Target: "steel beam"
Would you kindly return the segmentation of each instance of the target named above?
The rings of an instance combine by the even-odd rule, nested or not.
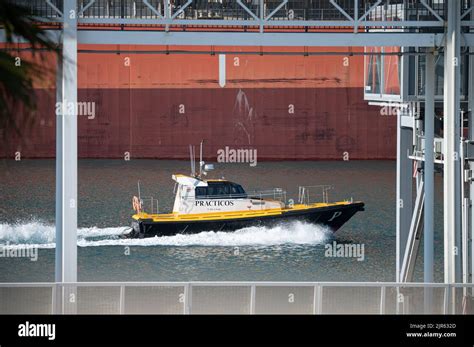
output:
[[[441,45],[444,37],[442,34],[394,33],[293,33],[263,33],[249,32],[245,33],[231,32],[179,32],[125,31],[80,31],[78,35],[80,44],[104,44],[181,45],[248,46],[305,46],[309,47],[364,46],[395,46],[434,47]]]
[[[331,33],[279,32],[266,33],[248,32],[185,32],[143,31],[135,30],[131,31],[107,30],[78,30],[78,44],[114,44],[153,45],[226,46],[258,46],[295,47],[299,46],[314,47],[383,46],[428,47],[434,48],[444,46],[445,34],[423,33],[378,32],[352,33]],[[462,46],[474,46],[474,34],[465,33],[461,42]],[[61,32],[57,30],[48,30],[48,36],[55,42],[61,43]],[[0,42],[5,42],[5,31],[0,28]],[[28,43],[23,38],[14,38],[16,43]]]
[[[50,1],[52,0],[45,0],[46,4],[50,7],[56,12],[59,17],[62,17],[63,15],[63,13]]]
[[[63,168],[63,157],[62,152],[63,144],[63,115],[61,110],[56,110],[56,167],[55,216],[56,231],[55,268],[55,282],[62,282],[63,264],[62,254],[63,232],[63,179],[62,181],[63,176],[62,172]],[[56,104],[63,102],[63,71],[62,60],[58,59],[56,74]]]
[[[156,15],[160,18],[162,19],[164,18],[161,14],[159,10],[160,9],[157,9],[152,5],[147,1],[149,0],[142,0],[145,5],[146,6]]]
[[[226,83],[226,55],[224,54],[219,54],[219,84],[221,88],[225,87]]]
[[[417,195],[415,201],[414,208],[411,221],[402,264],[401,269],[400,282],[409,282],[413,280],[413,275],[417,258],[418,256],[419,248],[423,227],[423,215],[425,198],[424,185],[423,179],[419,178],[419,182],[417,188]]]
[[[434,9],[426,3],[426,0],[422,0],[420,1],[423,6],[436,18],[441,22],[443,22],[443,17],[442,19]]]
[[[456,1],[447,1],[448,11],[448,23],[446,33],[445,61],[444,82],[444,279],[445,283],[455,283],[456,279],[456,252],[456,236],[460,231],[460,224],[458,218],[460,211],[459,179],[459,155],[458,147],[459,143],[460,87],[460,29],[459,25],[460,7],[460,2]]]
[[[62,74],[59,72],[58,81],[61,88],[57,90],[61,111],[58,117],[56,146],[57,150],[57,167],[56,216],[60,218],[56,219],[56,270],[55,274],[56,282],[77,282],[77,115],[76,111],[77,99],[77,33],[76,0],[64,0],[64,22],[62,48]]]
[[[158,26],[163,25],[168,25],[177,27],[182,26],[194,26],[201,27],[201,31],[209,26],[218,27],[256,27],[262,25],[266,28],[271,27],[275,27],[284,28],[284,30],[301,30],[301,27],[334,27],[332,33],[345,32],[348,27],[353,27],[355,23],[353,20],[349,21],[343,20],[330,20],[326,21],[316,20],[266,20],[262,23],[259,18],[252,11],[243,9],[254,19],[189,19],[130,18],[111,17],[97,18],[91,18],[87,17],[79,18],[79,24],[97,24],[120,25],[151,25]],[[413,21],[409,20],[403,21],[387,21],[366,20],[357,22],[359,27],[364,27],[369,30],[373,27],[378,30],[387,29],[412,27],[421,28],[443,28],[444,22],[437,21]],[[468,25],[469,21],[462,24]]]
[[[265,21],[267,21],[271,18],[284,6],[288,3],[288,0],[283,0],[269,15],[265,17]]]
[[[82,17],[85,11],[91,7],[95,2],[97,0],[90,0],[84,7],[84,4],[81,5],[81,8],[78,12],[78,17]],[[144,0],[145,3],[146,0]]]
[[[464,187],[462,180],[464,167],[463,152],[461,149],[462,133],[461,129],[463,128],[460,98],[461,94],[461,65],[462,63],[461,48],[463,37],[461,33],[461,2],[456,2],[458,8],[455,9],[455,15],[454,29],[457,34],[457,39],[453,45],[455,56],[457,59],[457,65],[455,69],[455,82],[456,97],[454,101],[457,110],[455,114],[455,137],[456,135],[455,149],[458,154],[458,159],[455,163],[455,220],[456,226],[454,239],[455,247],[455,281],[459,284],[462,280],[462,215],[463,195],[462,191]]]
[[[175,13],[171,15],[171,19],[173,20],[174,19],[182,13],[192,2],[192,0],[188,0],[185,4],[180,7]]]
[[[407,112],[406,108],[402,108],[397,115],[397,159],[396,168],[397,172],[396,179],[396,281],[400,282],[402,278],[401,270],[411,224],[413,205],[412,194],[412,185],[413,185],[411,161],[408,156],[412,146],[413,130],[402,126],[402,112]]]
[[[425,137],[424,164],[424,179],[425,193],[424,216],[424,282],[429,283],[434,282],[434,187],[434,142],[435,96],[434,82],[435,76],[435,55],[431,52],[426,54],[425,75],[425,93],[424,132]],[[432,303],[433,303],[432,290],[426,288],[424,299],[425,309],[425,313],[431,313]]]
[[[468,93],[469,111],[468,115],[469,133],[468,139],[470,144],[468,146],[468,157],[474,157],[474,132],[474,47],[470,47],[469,66]],[[471,283],[474,283],[474,173],[474,161],[470,159],[469,164],[470,174],[468,175],[469,189],[469,197],[470,201],[469,208],[470,213],[469,216],[469,221],[468,225],[470,234],[471,246],[470,250],[468,248],[468,255],[470,251],[471,264],[467,264],[468,269],[470,266],[470,271],[467,271],[466,283],[469,281],[469,272],[471,277]],[[474,19],[474,11],[470,12],[471,19]],[[472,295],[474,295],[474,287],[472,290]],[[469,256],[468,261],[469,263]]]
[[[240,0],[238,0],[236,1],[239,6],[243,8],[245,12],[253,18],[254,18],[255,21],[251,22],[254,23],[251,25],[256,25],[256,23],[261,19],[256,15]]]

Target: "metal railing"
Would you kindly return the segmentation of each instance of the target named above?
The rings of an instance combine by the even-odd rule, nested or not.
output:
[[[261,200],[270,199],[282,202],[286,204],[286,191],[281,188],[274,188],[270,189],[262,190],[258,190],[247,192],[247,194],[248,198]]]
[[[298,203],[308,205],[312,203],[319,202],[329,203],[329,190],[334,189],[333,185],[315,185],[313,186],[299,186],[298,193]],[[318,199],[319,196],[319,201]]]
[[[474,284],[406,283],[378,282],[87,282],[66,284],[56,283],[0,283],[0,314],[50,314],[54,313],[79,314],[423,314],[427,313],[442,314],[474,314],[473,302]],[[426,306],[425,295],[430,295],[432,301],[430,306]]]
[[[159,200],[154,198],[155,197],[151,196],[149,197],[140,197],[140,202],[142,211],[146,211],[146,212],[151,214],[155,213],[158,214],[159,212]]]
[[[196,200],[214,200],[237,199],[250,199],[262,201],[261,202],[260,206],[263,210],[264,206],[264,201],[267,200],[278,201],[286,205],[286,191],[281,188],[272,188],[274,189],[260,190],[248,191],[244,193],[225,194],[205,195],[198,195],[195,197],[186,197],[181,199],[189,204],[187,206],[193,206]],[[256,204],[259,202],[255,202]]]
[[[273,200],[278,200],[284,202],[286,199],[286,192],[281,188],[271,188],[273,189],[260,190],[248,191],[244,193],[215,194],[198,195],[195,197],[188,197],[184,200],[193,201],[203,199],[236,199],[240,198],[253,199],[258,199],[262,200],[271,198]]]

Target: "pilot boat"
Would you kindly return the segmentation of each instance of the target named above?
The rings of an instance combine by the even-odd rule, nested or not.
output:
[[[336,231],[356,213],[364,210],[364,202],[348,200],[335,202],[328,202],[328,192],[331,186],[325,186],[299,187],[298,201],[286,200],[286,192],[279,188],[263,191],[247,192],[240,184],[224,179],[206,179],[207,172],[215,168],[210,164],[205,164],[202,160],[202,143],[199,175],[196,171],[193,156],[194,151],[191,147],[191,175],[175,174],[171,176],[175,183],[175,198],[173,208],[170,213],[153,213],[153,207],[151,212],[145,212],[143,208],[144,199],[139,196],[133,196],[133,206],[135,213],[132,217],[131,231],[122,236],[128,238],[143,238],[147,237],[197,233],[205,231],[224,231],[228,232],[251,226],[270,226],[284,222],[296,220],[328,226],[331,230]],[[316,202],[309,202],[310,190],[318,189],[322,196],[322,201]],[[150,198],[152,207],[154,198]]]

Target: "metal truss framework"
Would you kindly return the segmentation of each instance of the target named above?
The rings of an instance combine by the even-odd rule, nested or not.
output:
[[[197,1],[189,0],[180,6],[176,6],[174,12],[171,0],[163,0],[155,1],[157,6],[150,4],[149,0],[125,1],[132,5],[136,9],[131,13],[110,14],[104,7],[95,12],[88,10],[94,5],[100,7],[103,2],[99,0],[85,0],[79,1],[78,18],[78,24],[153,25],[163,26],[167,30],[171,27],[188,26],[197,28],[216,27],[259,27],[261,32],[274,27],[290,29],[305,27],[332,27],[333,32],[350,27],[355,33],[362,29],[386,29],[401,28],[408,29],[426,27],[443,29],[445,22],[444,13],[446,4],[436,9],[430,6],[426,0],[415,1],[411,6],[407,6],[404,1],[367,1],[359,0],[345,1],[343,6],[336,0],[329,0],[333,11],[329,12],[330,8],[323,9],[330,13],[317,20],[312,15],[298,16],[296,12],[304,9],[288,6],[296,1],[281,0],[276,7],[272,8],[273,2],[266,0],[259,0],[256,13],[240,0],[236,0],[235,4],[252,18],[244,19],[224,8],[220,9],[218,19],[191,19],[186,10],[200,11],[200,7],[192,5]],[[473,9],[472,5],[468,8],[464,9],[461,15],[461,26],[473,26],[474,21],[466,19]],[[151,15],[141,14],[137,15],[136,10],[137,5],[143,4],[151,11]],[[48,0],[47,3],[55,10],[49,19],[54,21],[58,14],[62,16],[61,11]],[[418,17],[414,20],[406,18],[411,11]],[[401,14],[400,10],[407,11]]]
[[[207,45],[220,46],[379,46],[434,47],[444,46],[447,5],[443,3],[431,7],[426,0],[415,1],[361,0],[343,1],[329,0],[323,10],[317,7],[305,8],[296,0],[284,0],[278,1],[258,0],[258,5],[246,5],[240,0],[220,0],[226,4],[217,9],[203,8],[194,0],[125,0],[120,7],[111,8],[108,0],[78,0],[75,9],[68,9],[67,17],[76,21],[78,27],[77,44]],[[39,15],[38,20],[51,24],[64,22],[62,0],[36,0],[35,5],[30,5],[33,13]],[[462,31],[461,46],[474,46],[474,21],[469,19],[474,6],[469,2],[470,7],[462,9],[460,25]],[[51,30],[52,37],[60,42],[61,30]],[[0,42],[4,40],[4,35],[0,29]]]

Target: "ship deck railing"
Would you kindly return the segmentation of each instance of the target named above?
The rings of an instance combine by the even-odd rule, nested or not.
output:
[[[335,188],[331,185],[315,185],[311,186],[299,186],[298,193],[298,204],[310,205],[317,202],[329,203],[329,191]]]
[[[281,188],[273,188],[269,189],[248,191],[244,193],[217,194],[203,195],[199,195],[195,197],[191,197],[185,198],[185,200],[193,202],[196,200],[205,199],[240,199],[244,198],[249,199],[256,199],[263,200],[267,199],[280,201],[285,203],[286,199],[286,191]]]
[[[142,196],[138,199],[140,200],[141,208],[142,211],[147,211],[147,213],[154,214],[159,214],[159,200],[155,198],[152,196]]]
[[[287,202],[286,197],[286,191],[281,188],[274,188],[270,189],[249,191],[244,193],[224,194],[209,195],[193,197],[188,197],[183,199],[183,200],[192,204],[197,200],[204,199],[240,199],[245,198],[249,199],[268,200],[279,201],[285,204],[285,207]],[[141,210],[149,214],[159,214],[159,200],[151,196],[140,196],[139,200],[141,205]]]
[[[77,283],[0,283],[0,314],[174,314],[423,314],[427,313],[440,314],[474,314],[473,300],[474,284],[458,283],[453,284],[435,283],[359,282],[79,282]],[[428,295],[431,299],[431,305],[426,299]]]
[[[286,190],[278,187],[276,188],[267,189],[261,190],[256,190],[247,192],[247,196],[250,198],[263,200],[268,199],[283,202],[286,206],[287,200]]]

